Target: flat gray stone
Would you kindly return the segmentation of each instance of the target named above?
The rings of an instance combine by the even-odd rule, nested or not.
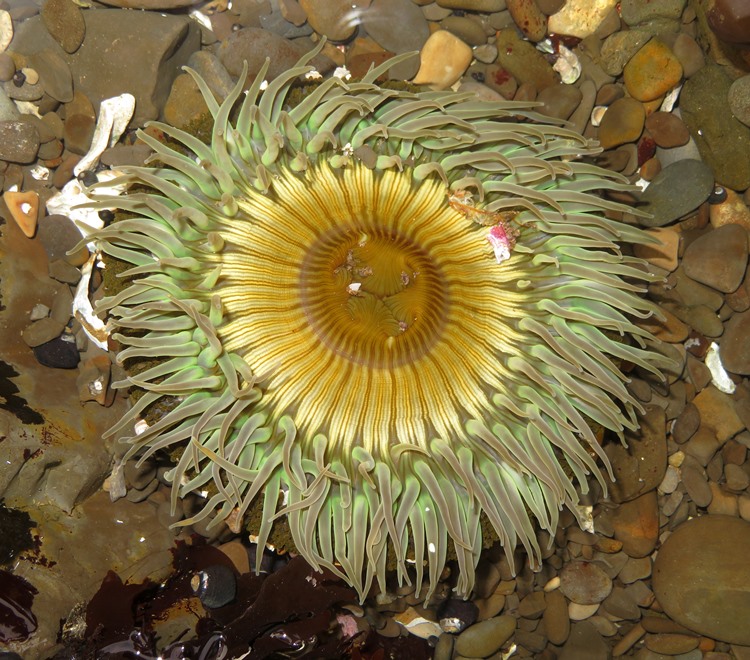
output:
[[[714,187],[714,176],[710,168],[699,160],[684,160],[671,164],[663,169],[640,196],[638,208],[650,214],[653,217],[639,219],[640,224],[647,227],[662,227],[695,210],[708,198]]]

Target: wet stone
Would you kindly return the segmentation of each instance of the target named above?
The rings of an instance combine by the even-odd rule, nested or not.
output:
[[[645,119],[645,112],[643,104],[634,99],[627,97],[616,101],[606,110],[599,127],[599,138],[602,148],[607,149],[638,140],[642,132]]]
[[[621,504],[613,513],[613,519],[615,538],[623,542],[623,551],[630,557],[643,557],[650,554],[655,547],[658,538],[659,526],[658,506],[656,490],[652,490],[633,500]]]
[[[723,70],[723,67],[716,65],[706,65],[692,76],[684,85],[680,97],[680,108],[683,120],[688,127],[704,161],[715,174],[716,181],[735,190],[744,190],[750,186],[750,127],[744,125],[734,117],[729,105],[728,96],[732,81]]]
[[[750,617],[750,564],[747,560],[747,550],[750,545],[750,523],[738,518],[719,515],[708,515],[692,519],[679,526],[666,540],[658,553],[654,567],[653,586],[658,602],[672,619],[693,631],[721,641],[750,646],[750,628],[746,625]]]
[[[588,621],[582,621],[573,625],[569,638],[558,656],[558,660],[580,660],[584,658],[592,660],[604,660],[610,656],[610,650],[608,645],[594,625],[594,624]]]
[[[654,38],[645,45],[628,61],[623,70],[623,77],[626,88],[632,97],[643,102],[652,101],[663,95],[678,83],[682,76],[682,67],[675,55],[666,44]]]
[[[734,81],[730,87],[728,95],[728,100],[729,106],[734,116],[745,125],[750,126],[750,73]]]
[[[582,605],[590,605],[599,603],[607,597],[612,589],[612,582],[610,578],[600,566],[595,563],[583,561],[574,561],[565,565],[560,574],[560,591],[573,602]]]
[[[740,313],[735,313],[726,325],[725,333],[720,342],[720,352],[723,365],[729,371],[736,374],[750,375],[750,352],[748,348],[750,344],[750,310]]]
[[[76,346],[74,336],[65,334],[58,337],[33,348],[34,355],[38,362],[44,366],[61,369],[73,369],[78,365],[80,358],[78,350]]]
[[[665,112],[658,111],[646,117],[645,126],[658,146],[664,148],[670,148],[683,145],[687,143],[690,137],[689,131],[682,121],[676,115]]]
[[[632,597],[626,591],[623,587],[616,586],[603,604],[604,609],[610,614],[617,618],[627,620],[636,620],[640,618],[641,612],[637,604]]]
[[[680,444],[687,442],[698,429],[700,422],[700,413],[694,404],[690,402],[685,407],[682,412],[677,418],[672,428],[672,436],[675,441]]]
[[[699,469],[690,466],[682,468],[682,480],[688,495],[692,499],[696,506],[705,508],[709,505],[713,496],[707,480],[704,474],[703,475]]]
[[[42,6],[41,16],[48,31],[61,47],[68,53],[73,53],[79,48],[83,41],[85,33],[85,24],[81,8],[72,0],[49,0]]]
[[[503,644],[510,638],[516,628],[516,618],[508,615],[505,615],[477,623],[471,626],[458,635],[455,642],[455,651],[460,655],[476,658],[487,657],[498,651]]]
[[[38,130],[30,121],[0,121],[0,160],[23,164],[33,162],[36,158],[40,143]]]
[[[652,218],[640,218],[639,222],[646,227],[658,227],[666,225],[698,208],[708,197],[714,189],[714,175],[710,168],[700,161],[688,159],[676,162],[664,167],[640,196],[641,205],[640,209],[651,214]]]
[[[684,272],[691,278],[725,293],[734,292],[741,283],[745,273],[748,257],[748,240],[746,230],[737,225],[725,225],[707,233],[693,241],[686,249],[683,261]]]
[[[645,637],[645,646],[652,652],[671,656],[683,654],[687,653],[698,647],[699,640],[697,636],[693,636],[674,633],[660,633],[658,634],[647,634]]]

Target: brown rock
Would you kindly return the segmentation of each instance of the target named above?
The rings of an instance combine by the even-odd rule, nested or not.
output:
[[[208,107],[194,79],[188,73],[182,73],[174,80],[170,93],[164,108],[164,118],[170,125],[181,128],[208,112]]]
[[[545,594],[546,607],[543,614],[543,623],[549,640],[552,644],[559,645],[564,644],[568,637],[570,632],[570,621],[568,615],[567,603],[564,596],[558,589]]]
[[[744,375],[750,375],[750,310],[733,315],[726,325],[725,332],[720,341],[720,353],[723,366],[732,373]]]
[[[746,231],[750,232],[750,211],[741,196],[729,188],[725,188],[726,198],[723,202],[716,204],[710,204],[709,211],[710,223],[715,228],[730,224],[734,224],[743,227]]]
[[[644,102],[656,99],[663,95],[678,83],[682,76],[682,67],[679,61],[666,44],[654,38],[639,50],[628,62],[623,71],[623,76],[626,88],[633,98]]]
[[[559,82],[559,77],[545,57],[530,43],[521,39],[514,28],[508,28],[499,31],[496,36],[496,43],[498,51],[498,63],[520,83],[532,83],[537,91]]]
[[[733,401],[730,396],[721,392],[713,386],[709,386],[697,395],[693,401],[699,412],[703,424],[714,431],[718,440],[722,444],[744,429],[744,425],[734,408]]]
[[[465,71],[472,59],[472,51],[470,47],[456,36],[445,30],[438,30],[432,34],[424,45],[420,54],[421,61],[419,70],[413,81],[416,85],[428,85],[434,89],[446,89],[456,82]]]
[[[670,148],[680,146],[686,144],[689,140],[690,136],[687,128],[680,118],[673,114],[667,112],[657,111],[648,116],[645,122],[645,126],[658,146],[664,148]]]
[[[650,554],[655,547],[658,536],[659,526],[658,506],[656,490],[652,490],[637,498],[621,504],[613,513],[614,537],[623,542],[623,551],[630,557],[643,557]]]
[[[725,293],[734,292],[743,280],[748,260],[748,238],[747,231],[738,225],[724,225],[699,237],[688,246],[685,252],[682,264],[686,274],[693,279]]]
[[[682,524],[666,539],[657,556],[654,567],[653,584],[658,602],[672,619],[694,631],[720,641],[750,646],[750,627],[746,625],[750,618],[750,564],[747,560],[747,550],[750,546],[750,524],[738,518],[719,515],[708,515],[692,519]]]
[[[535,42],[541,41],[545,37],[547,29],[547,19],[542,13],[534,0],[507,0],[506,4],[508,10],[517,26],[530,41]]]
[[[42,5],[41,17],[49,33],[67,53],[74,53],[82,44],[85,33],[85,24],[82,9],[72,0],[48,0]]]
[[[612,581],[603,569],[596,563],[585,561],[574,561],[565,565],[560,573],[560,592],[573,602],[582,605],[591,605],[602,602],[612,590]]]
[[[630,142],[636,142],[642,133],[645,119],[645,112],[643,104],[632,98],[626,97],[614,102],[606,111],[599,126],[599,138],[602,148],[609,149]]]

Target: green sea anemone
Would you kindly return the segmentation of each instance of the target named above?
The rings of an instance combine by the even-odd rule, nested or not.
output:
[[[626,361],[657,374],[661,358],[647,349],[648,334],[631,320],[651,315],[654,307],[637,294],[651,278],[639,260],[622,253],[617,244],[647,242],[644,232],[605,216],[632,209],[595,193],[629,189],[624,178],[577,159],[599,153],[596,144],[540,115],[527,102],[479,102],[472,94],[384,89],[375,82],[394,61],[372,70],[359,82],[326,79],[291,106],[287,94],[308,67],[309,56],[261,90],[267,63],[241,101],[243,77],[224,102],[218,105],[202,78],[192,73],[215,120],[210,145],[175,127],[156,125],[183,149],[173,149],[143,133],[140,138],[155,149],[155,166],[128,168],[124,182],[140,185],[124,197],[100,201],[130,214],[95,235],[102,251],[130,265],[128,286],[100,302],[124,347],[117,359],[157,360],[119,386],[136,386],[146,392],[110,433],[128,434],[145,409],[169,399],[158,421],[131,438],[128,456],[147,457],[164,450],[178,457],[171,472],[173,503],[189,493],[208,491],[204,507],[186,525],[210,516],[236,529],[256,499],[263,505],[258,543],[265,544],[274,520],[285,515],[296,548],[314,568],[326,567],[352,584],[363,599],[375,579],[384,590],[387,564],[429,598],[450,554],[458,562],[457,594],[470,594],[482,545],[482,521],[487,520],[510,555],[519,540],[535,563],[541,555],[532,519],[553,534],[563,505],[577,513],[578,490],[587,490],[587,473],[603,481],[599,465],[609,466],[591,428],[592,421],[618,434],[637,427],[637,403],[616,363]]]

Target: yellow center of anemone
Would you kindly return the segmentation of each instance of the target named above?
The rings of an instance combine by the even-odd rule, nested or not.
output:
[[[492,408],[491,395],[501,389],[502,357],[517,354],[519,341],[507,321],[517,315],[512,260],[498,266],[487,238],[487,228],[473,222],[449,205],[447,188],[435,180],[416,185],[408,173],[372,171],[359,164],[338,171],[321,164],[302,175],[283,173],[269,196],[247,190],[239,216],[225,221],[221,230],[226,243],[219,291],[228,319],[218,332],[226,349],[242,356],[256,373],[265,392],[263,400],[274,418],[293,413],[301,442],[310,442],[314,434],[322,431],[334,446],[361,446],[384,458],[393,445],[408,443],[426,449],[432,437],[453,438],[468,418],[484,418]]]

